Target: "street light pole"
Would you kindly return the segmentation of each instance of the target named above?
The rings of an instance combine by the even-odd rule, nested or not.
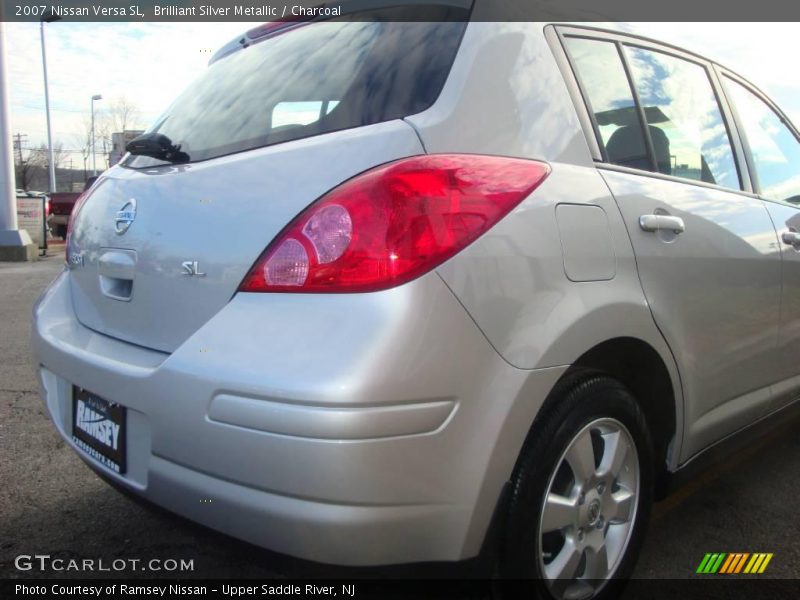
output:
[[[95,149],[96,145],[95,130],[95,122],[94,101],[103,99],[101,94],[96,94],[91,97],[91,122],[92,154],[93,176],[97,176],[96,161],[96,156]]]
[[[48,18],[43,16],[40,22],[40,31],[44,80],[47,132],[48,151],[49,173],[49,181],[50,193],[57,192],[56,183],[54,157],[52,139],[48,81],[45,36],[45,22],[51,22],[59,18],[51,16]]]

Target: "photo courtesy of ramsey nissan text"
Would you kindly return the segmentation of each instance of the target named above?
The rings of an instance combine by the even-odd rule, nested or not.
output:
[[[3,598],[228,597],[532,600],[789,599],[800,597],[800,81],[800,7],[767,0],[757,6],[678,0],[666,7],[625,0],[562,3],[549,0],[344,0],[340,2],[86,1],[42,5],[12,0],[3,2],[0,24],[0,570]]]

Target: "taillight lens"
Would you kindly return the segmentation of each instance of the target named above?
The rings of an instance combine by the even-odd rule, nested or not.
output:
[[[493,226],[540,185],[550,172],[548,164],[529,160],[491,156],[443,154],[410,157],[372,169],[338,186],[307,208],[273,240],[242,282],[240,292],[369,292],[397,286],[428,272],[464,248]]]
[[[90,195],[90,189],[81,193],[76,200],[72,208],[68,222],[67,229],[67,234],[65,242],[65,259],[68,265],[70,264],[71,252],[71,245],[70,241],[74,223],[77,216],[80,210]]]

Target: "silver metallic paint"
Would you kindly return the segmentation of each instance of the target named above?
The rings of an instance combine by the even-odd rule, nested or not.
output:
[[[500,495],[539,408],[560,376],[586,351],[615,337],[635,337],[654,349],[667,367],[675,396],[676,432],[666,459],[670,469],[718,439],[796,395],[800,328],[795,317],[794,248],[780,246],[769,216],[780,232],[795,216],[791,210],[746,195],[596,167],[584,135],[587,124],[551,32],[546,39],[544,23],[470,23],[441,97],[429,110],[403,120],[340,132],[198,163],[143,171],[114,168],[103,177],[76,223],[72,250],[85,256],[85,266],[72,265],[48,289],[34,308],[33,344],[45,402],[59,432],[69,442],[72,383],[129,407],[129,473],[120,477],[80,454],[92,467],[155,502],[209,526],[275,550],[315,560],[353,564],[462,559],[478,553]],[[367,294],[235,294],[239,281],[276,233],[309,203],[344,180],[379,163],[426,151],[509,155],[547,161],[553,171],[541,187],[484,236],[431,273],[396,289]],[[556,213],[563,205],[605,216],[607,230],[592,241]],[[686,230],[678,236],[641,230],[638,218],[658,209],[684,218]],[[100,277],[133,279],[130,303],[103,296]],[[124,236],[114,233],[114,214],[129,197],[137,198],[137,219]],[[207,277],[184,277],[181,263],[198,260]],[[133,273],[124,259],[136,254]]]

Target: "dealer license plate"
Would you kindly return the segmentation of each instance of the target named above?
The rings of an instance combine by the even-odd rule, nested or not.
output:
[[[73,396],[72,439],[78,447],[105,466],[120,474],[126,473],[126,409],[118,404],[111,403],[81,388],[73,386]]]

